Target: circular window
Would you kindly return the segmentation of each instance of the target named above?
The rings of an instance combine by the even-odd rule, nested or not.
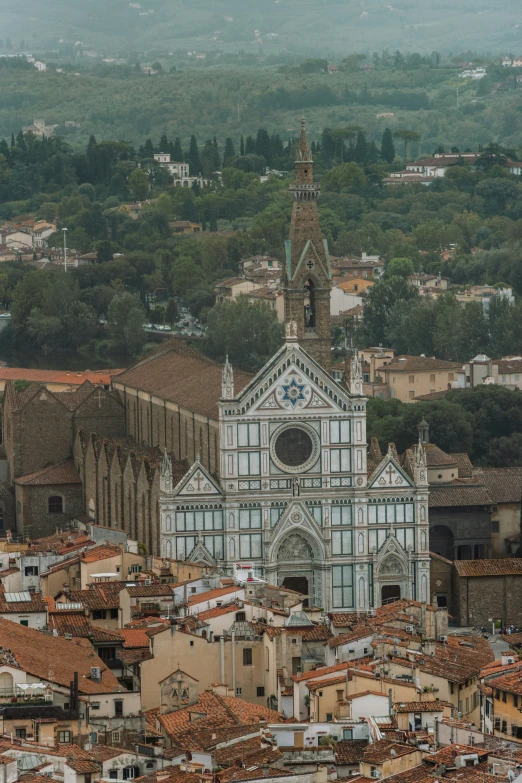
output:
[[[273,436],[271,446],[271,455],[274,462],[278,467],[286,472],[297,473],[309,469],[315,462],[319,454],[319,444],[317,434],[313,428],[307,425],[300,425],[288,424],[279,429]]]

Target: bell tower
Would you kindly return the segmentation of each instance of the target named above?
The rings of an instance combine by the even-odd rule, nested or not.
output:
[[[313,161],[306,133],[305,119],[302,119],[295,165],[296,179],[290,190],[294,199],[289,238],[285,243],[285,262],[283,274],[283,283],[285,298],[285,322],[295,321],[297,325],[297,339],[300,344],[325,370],[330,371],[331,360],[330,307],[331,273],[327,243],[322,234],[317,206],[320,189],[319,185],[313,182]]]

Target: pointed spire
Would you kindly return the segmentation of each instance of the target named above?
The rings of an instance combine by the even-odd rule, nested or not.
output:
[[[165,448],[161,466],[161,474],[164,475],[168,473],[171,473],[171,462],[167,452],[166,448]]]
[[[303,116],[301,120],[301,131],[296,153],[296,162],[312,162],[312,156],[307,137],[306,130],[306,122]]]
[[[230,363],[227,354],[225,363],[223,367],[222,374],[222,393],[221,398],[224,400],[230,400],[234,399],[234,386],[233,369]]]
[[[172,489],[172,468],[171,461],[169,457],[166,448],[162,459],[160,475],[160,492],[170,492]]]

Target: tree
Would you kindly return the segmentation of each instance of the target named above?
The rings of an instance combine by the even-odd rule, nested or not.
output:
[[[403,142],[404,146],[404,164],[407,160],[407,153],[408,147],[411,143],[416,142],[420,140],[420,134],[414,131],[403,129],[394,132],[393,136],[399,139]]]
[[[345,163],[327,172],[322,181],[322,186],[326,191],[330,190],[338,193],[345,192],[356,192],[362,189],[366,184],[366,177],[362,168],[353,162]]]
[[[145,199],[149,190],[149,179],[144,170],[140,168],[136,168],[129,177],[128,182],[128,186],[132,194],[136,200],[140,201]]]
[[[191,135],[189,151],[187,157],[187,162],[189,163],[191,176],[197,176],[202,172],[202,167],[199,152],[198,144],[195,136]]]
[[[172,297],[168,301],[167,307],[165,313],[165,320],[172,326],[178,319],[179,315],[179,311],[177,303]]]
[[[375,284],[368,293],[364,311],[364,332],[367,345],[375,345],[384,344],[389,324],[390,316],[394,307],[398,301],[407,302],[416,298],[418,294],[414,287],[401,277],[391,277]]]
[[[410,258],[392,258],[388,263],[385,270],[386,277],[392,277],[396,276],[406,279],[409,275],[414,273],[414,265]]]
[[[207,329],[203,345],[204,353],[219,361],[224,361],[227,354],[231,363],[253,371],[260,369],[282,344],[282,326],[278,323],[276,313],[263,302],[250,304],[247,296],[239,296],[234,302],[217,304],[207,315]]]
[[[235,157],[235,150],[233,142],[231,138],[227,137],[225,142],[225,146],[223,158],[223,168],[229,166],[231,162]]]
[[[382,160],[383,160],[389,164],[393,163],[395,156],[395,147],[393,143],[393,137],[390,128],[386,128],[383,133],[381,143],[381,147],[380,152]]]
[[[171,151],[171,159],[175,162],[182,162],[184,159],[184,157],[179,137],[175,137],[174,144]]]
[[[115,349],[129,355],[136,355],[144,345],[146,335],[143,327],[145,320],[144,310],[139,300],[133,294],[125,292],[117,295],[112,299],[108,312],[108,322],[107,327],[110,339]]]

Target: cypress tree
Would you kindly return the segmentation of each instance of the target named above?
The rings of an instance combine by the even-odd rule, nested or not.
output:
[[[166,152],[168,149],[169,143],[167,138],[165,134],[163,134],[160,139],[158,152]]]
[[[357,163],[363,163],[366,161],[368,153],[368,146],[366,140],[365,135],[362,130],[357,132],[355,145],[353,153],[354,159]]]
[[[16,144],[21,150],[26,151],[27,147],[23,132],[24,131],[20,130],[16,138]]]
[[[245,147],[243,135],[241,135],[240,144],[240,156],[244,156],[245,154]]]
[[[171,155],[171,159],[175,162],[182,162],[184,159],[184,157],[179,137],[176,137],[174,143],[173,147],[173,151]]]
[[[382,137],[380,154],[382,159],[386,162],[390,164],[394,161],[396,152],[395,151],[395,146],[394,146],[392,133],[390,129],[386,128],[383,133]]]
[[[213,138],[213,159],[214,171],[220,170],[221,166],[221,159],[220,155],[217,140],[215,135]]]
[[[11,148],[14,148],[15,146],[15,140],[14,133],[12,133],[11,138]]]
[[[224,167],[230,163],[235,156],[235,150],[234,145],[232,140],[229,136],[225,142],[225,146],[223,158],[223,165]]]
[[[195,135],[192,135],[190,141],[190,145],[188,154],[187,159],[188,164],[189,162],[191,176],[196,176],[201,173],[202,168],[201,163],[197,141]]]
[[[246,155],[251,154],[256,154],[256,145],[254,140],[251,136],[247,136],[245,144],[245,153]]]

